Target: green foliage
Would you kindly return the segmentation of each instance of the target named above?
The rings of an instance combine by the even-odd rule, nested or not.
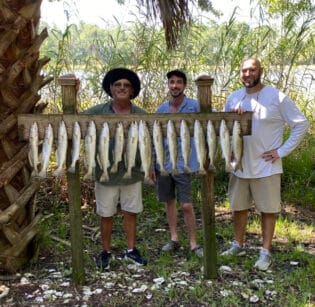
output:
[[[283,159],[284,173],[282,180],[282,185],[283,199],[287,202],[297,204],[315,210],[315,139],[314,134],[308,134],[305,138],[300,146],[292,153],[287,157]]]

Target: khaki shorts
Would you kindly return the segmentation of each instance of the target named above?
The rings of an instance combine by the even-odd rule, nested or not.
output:
[[[111,217],[117,213],[117,206],[119,202],[122,210],[127,212],[138,213],[142,212],[143,208],[142,197],[142,185],[141,181],[132,184],[126,185],[105,186],[97,182],[95,184],[96,212],[96,213],[103,217]]]
[[[254,179],[243,179],[231,174],[229,182],[229,196],[230,206],[232,211],[239,211],[243,210],[250,209],[254,203],[258,211],[265,213],[276,213],[280,212],[281,208],[281,194],[280,190],[281,180],[281,174],[272,175],[272,176]]]

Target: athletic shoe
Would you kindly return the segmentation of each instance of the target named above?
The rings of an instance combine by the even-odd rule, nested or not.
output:
[[[269,250],[262,248],[260,251],[259,258],[256,262],[254,266],[256,268],[262,271],[266,271],[269,267],[272,261],[271,260],[271,254]]]
[[[180,243],[177,241],[173,241],[171,240],[165,244],[162,248],[162,252],[172,252],[177,251],[180,247]]]
[[[190,251],[195,254],[197,257],[202,258],[203,256],[203,248],[200,246],[196,246],[195,248]]]
[[[221,256],[229,256],[233,255],[242,256],[246,254],[246,252],[244,248],[240,246],[238,242],[237,241],[233,241],[230,248],[227,250],[221,253]]]
[[[103,269],[109,269],[109,265],[112,259],[112,254],[104,250],[98,255],[98,256],[96,260],[96,264],[98,268]]]
[[[142,258],[142,257],[139,251],[135,248],[130,252],[126,251],[124,259],[127,261],[140,266],[144,266],[147,265],[147,260]]]

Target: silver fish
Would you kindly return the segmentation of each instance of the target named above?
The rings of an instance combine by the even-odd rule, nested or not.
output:
[[[141,161],[142,169],[144,172],[144,179],[150,181],[150,171],[152,160],[152,150],[151,137],[146,122],[142,120],[140,120],[139,127],[139,135],[138,133],[139,141],[139,146]]]
[[[217,147],[217,138],[215,129],[213,124],[211,120],[208,120],[207,125],[207,136],[208,152],[209,162],[210,160],[209,166],[209,170],[215,170],[215,166],[214,163]]]
[[[232,162],[234,170],[240,169],[239,170],[243,171],[242,163],[241,162],[243,151],[243,139],[241,133],[241,129],[240,122],[238,121],[234,121],[233,125],[232,136],[232,150],[233,162]]]
[[[177,157],[178,153],[177,144],[177,137],[175,127],[172,121],[170,120],[168,120],[167,125],[167,141],[169,149],[170,160],[172,165],[172,172],[174,175],[178,174],[177,163]]]
[[[199,174],[206,174],[206,169],[205,171],[204,165],[206,157],[205,137],[203,129],[201,124],[199,120],[195,120],[194,125],[194,140],[196,149],[197,159],[197,160],[199,164]]]
[[[34,176],[38,175],[38,166],[39,162],[38,147],[38,126],[36,122],[34,122],[31,127],[30,129],[29,142],[30,146],[29,150],[28,157],[30,164],[33,169],[32,174]]]
[[[68,143],[66,126],[63,120],[59,125],[58,132],[57,149],[55,154],[56,156],[56,160],[58,168],[55,170],[54,175],[61,178],[63,167],[66,161],[66,156]]]
[[[125,155],[125,163],[127,167],[127,171],[124,175],[123,178],[131,178],[131,175],[132,169],[135,165],[137,149],[138,145],[138,126],[137,122],[133,121],[130,125],[128,133],[128,137],[126,150]]]
[[[168,174],[166,169],[165,168],[164,164],[165,160],[165,155],[164,151],[163,138],[162,128],[160,122],[157,120],[155,120],[153,126],[153,142],[155,150],[156,157],[156,161],[159,166],[160,173],[162,176],[166,176]]]
[[[43,142],[42,148],[41,165],[41,170],[38,175],[43,178],[46,178],[47,169],[49,164],[53,141],[53,129],[50,123],[45,129],[44,141]]]
[[[68,172],[73,173],[75,173],[76,162],[79,160],[80,150],[81,135],[81,131],[80,126],[78,122],[74,122],[73,126],[72,141],[71,164],[69,168],[68,167]]]
[[[94,171],[96,163],[95,161],[96,147],[96,127],[94,121],[90,121],[88,127],[87,132],[85,138],[85,157],[84,162],[85,160],[85,166],[87,170],[87,171],[83,178],[85,180],[91,180],[93,179]]]
[[[187,123],[185,120],[181,120],[180,127],[180,128],[181,150],[183,158],[184,164],[184,170],[186,173],[190,173],[191,171],[190,166],[189,168],[189,163],[191,151],[190,133],[189,128]]]
[[[231,160],[231,151],[230,136],[229,131],[227,127],[226,123],[224,119],[222,119],[220,125],[220,141],[222,153],[225,160],[225,171],[228,172],[232,171],[232,167],[230,162]]]
[[[115,133],[115,137],[114,154],[114,162],[111,168],[110,172],[112,173],[116,173],[118,169],[118,163],[122,161],[122,157],[124,148],[124,131],[123,126],[121,122],[120,121],[117,125]]]
[[[102,129],[99,138],[97,160],[101,169],[102,169],[102,174],[100,178],[100,182],[105,182],[109,180],[109,178],[108,169],[110,165],[109,156],[109,150],[110,136],[108,124],[107,122],[103,122]]]

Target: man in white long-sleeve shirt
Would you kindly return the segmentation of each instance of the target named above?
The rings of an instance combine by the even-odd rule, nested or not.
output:
[[[242,172],[240,168],[231,174],[229,185],[229,199],[234,221],[234,240],[230,248],[221,254],[222,256],[235,254],[240,255],[247,253],[243,247],[249,209],[254,201],[256,209],[261,212],[262,244],[259,257],[254,266],[261,270],[267,270],[271,263],[271,249],[276,220],[276,215],[281,209],[281,197],[280,193],[281,175],[283,171],[281,158],[291,153],[298,145],[307,131],[309,125],[308,121],[290,98],[276,88],[262,84],[261,79],[263,69],[259,60],[255,58],[250,58],[243,61],[240,68],[240,79],[244,87],[234,92],[228,97],[225,107],[225,111],[236,111],[240,113],[247,111],[252,111],[252,134],[243,138]],[[289,137],[283,144],[283,132],[286,124],[292,129]]]

